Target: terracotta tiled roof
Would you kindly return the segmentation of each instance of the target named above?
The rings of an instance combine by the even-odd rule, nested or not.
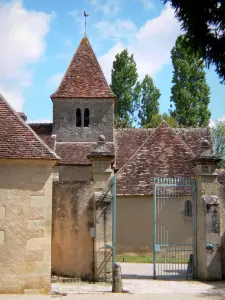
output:
[[[120,129],[116,134],[116,162],[119,169],[117,176],[117,194],[152,194],[153,190],[153,177],[187,177],[195,175],[195,170],[192,160],[200,149],[202,138],[207,138],[208,131],[204,129],[184,129],[174,130],[167,125],[164,121],[159,127],[154,130],[140,130],[136,129],[132,132],[136,132],[132,138],[133,139],[129,139],[129,133],[132,129],[120,131]],[[125,156],[125,151],[130,151],[129,156]],[[135,149],[131,151],[126,149]],[[187,134],[186,141],[184,141]]]
[[[39,159],[58,160],[59,158],[38,136],[25,122],[11,107],[0,94],[0,158],[12,158],[19,159],[17,158],[30,159]]]
[[[142,145],[146,140],[155,130],[154,128],[147,129],[137,128],[133,128],[129,129],[119,129],[115,130],[116,150],[116,166],[119,170],[131,157]],[[202,139],[206,139],[210,141],[211,146],[212,148],[212,143],[210,130],[207,128],[177,128],[173,130],[190,149],[196,156],[201,148],[201,143]]]
[[[206,128],[191,128],[173,129],[169,127],[167,123],[163,122],[157,129],[143,129],[139,128],[133,129],[123,129],[115,130],[115,150],[116,158],[115,165],[118,170],[117,177],[117,194],[152,194],[153,190],[153,177],[166,176],[174,177],[195,176],[194,166],[192,160],[200,151],[203,139],[208,139],[212,145],[210,130]],[[56,143],[56,152],[63,159],[59,162],[62,164],[90,164],[90,161],[86,158],[97,146],[97,144],[89,143]],[[40,124],[40,126],[32,127],[45,141],[51,140],[46,137],[48,133],[50,138],[52,131],[50,124]],[[114,154],[114,147],[111,142],[107,146]]]
[[[70,64],[56,92],[51,95],[51,98],[111,98],[115,98],[115,96],[110,89],[95,55],[91,46],[87,38],[85,36],[81,41],[79,46],[75,54],[72,59]]]
[[[72,164],[81,165],[79,164],[86,165],[91,165],[91,161],[86,157],[93,151],[97,148],[97,143],[56,143],[56,151],[62,158],[63,159],[59,162],[62,164]],[[114,147],[113,143],[106,143],[107,148],[113,153],[114,153]]]
[[[155,129],[130,128],[128,129],[121,129],[115,130],[115,134],[116,160],[116,168],[119,169],[127,162],[138,149],[152,133]]]
[[[32,129],[32,130],[36,132],[41,139],[52,149],[54,150],[55,144],[55,137],[52,136],[52,123],[28,123],[28,124]]]
[[[174,129],[174,130],[185,143],[194,153],[195,155],[199,154],[199,152],[201,149],[201,144],[203,139],[207,139],[210,143],[211,147],[212,150],[212,138],[210,128],[206,128],[208,127],[204,128],[178,128]]]

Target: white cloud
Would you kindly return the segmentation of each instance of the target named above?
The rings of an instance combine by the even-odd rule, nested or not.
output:
[[[21,0],[13,0],[5,3],[5,1],[0,3],[0,38],[1,42],[0,53],[1,60],[0,69],[0,74],[1,88],[0,92],[4,93],[6,97],[14,107],[18,107],[22,109],[22,105],[24,101],[23,95],[23,88],[27,86],[31,85],[32,77],[31,64],[37,63],[46,48],[45,41],[45,37],[49,30],[50,19],[56,15],[49,15],[43,12],[29,11],[24,8]]]
[[[169,5],[165,5],[164,9],[159,16],[153,19],[149,20],[137,31],[134,30],[133,39],[126,44],[124,43],[117,43],[104,55],[99,58],[100,63],[108,80],[110,75],[110,71],[112,67],[112,63],[117,50],[121,50],[124,48],[128,48],[129,53],[133,53],[136,61],[140,78],[142,78],[147,74],[152,75],[160,70],[166,64],[170,62],[170,52],[175,43],[177,36],[181,33],[179,24],[174,15],[174,11]],[[124,40],[121,36],[121,41],[125,41]]]
[[[62,79],[64,74],[62,73],[57,73],[55,74],[48,79],[47,84],[50,88],[51,87],[57,88],[59,85]]]
[[[121,39],[128,40],[133,37],[137,29],[135,24],[130,20],[129,19],[125,20],[120,19],[116,19],[113,24],[109,21],[104,20],[97,23],[95,26],[99,31],[101,33],[100,38],[105,39],[110,39],[110,38],[115,41],[117,41]]]
[[[8,102],[12,105],[15,110],[19,112],[23,111],[24,98],[22,94],[20,89],[17,87],[10,87],[6,88],[5,86],[0,85],[0,92],[7,101]]]
[[[212,120],[211,118],[209,126],[212,127],[214,127],[216,125],[216,121],[218,121],[225,122],[225,116],[221,116],[223,117],[220,117],[215,120]]]
[[[90,0],[91,4],[94,6],[95,10],[100,11],[105,15],[103,16],[110,16],[118,14],[119,10],[120,12],[121,2],[123,1],[119,0]]]
[[[116,54],[122,51],[123,50],[123,46],[122,43],[117,43],[104,55],[99,58],[99,62],[102,68],[107,81],[108,81],[109,84],[111,80],[111,76],[112,62]]]
[[[77,22],[81,22],[83,19],[83,14],[81,14],[81,12],[77,10],[73,10],[73,11],[68,12],[68,16],[69,15]]]
[[[140,2],[145,6],[143,7],[147,10],[151,10],[150,9],[154,8],[154,3],[153,5],[152,0],[137,0]]]

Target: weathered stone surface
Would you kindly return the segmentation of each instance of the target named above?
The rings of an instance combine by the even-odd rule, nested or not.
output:
[[[39,249],[42,250],[46,250],[51,249],[51,239],[49,238],[34,238],[29,240],[28,239],[26,247],[29,250],[33,250],[31,249],[35,250]]]
[[[113,111],[114,99],[103,99],[105,98],[97,99],[80,99],[66,98],[62,100],[60,99],[54,99],[53,104],[53,134],[57,134],[56,135],[57,142],[96,142],[100,134],[104,135],[106,139],[106,142],[113,142]],[[89,108],[90,114],[90,127],[76,127],[76,122],[74,122],[74,116],[76,116],[76,108],[80,108],[83,113],[85,108]]]
[[[93,199],[93,183],[89,181],[84,181],[82,182],[55,182],[53,186],[53,226],[52,249],[52,270],[54,274],[71,276],[76,277],[93,277],[93,239],[90,235],[89,231],[90,225],[94,223],[94,217],[93,210],[94,212]],[[78,169],[74,168],[74,172]]]
[[[6,218],[5,217],[5,207],[3,206],[1,207],[0,208],[0,219]]]
[[[4,231],[0,231],[0,245],[3,245],[5,242],[5,232]]]
[[[47,196],[31,196],[31,206],[34,207],[46,207],[50,205],[51,205],[51,201],[50,203],[47,198],[45,197]]]
[[[45,220],[46,209],[51,209],[52,173],[52,168],[53,164],[49,166],[43,163],[39,164],[35,164],[35,162],[12,162],[8,161],[6,164],[0,162],[0,207],[5,207],[5,217],[0,220],[1,224],[1,232],[4,232],[4,245],[1,245],[0,274],[0,293],[23,293],[25,289],[34,290],[39,292],[43,291],[47,292],[50,287],[50,278],[51,274],[50,255],[44,257],[44,249],[51,251],[51,220]],[[1,171],[7,169],[7,177]],[[43,237],[46,233],[48,237]],[[36,205],[33,208],[32,204]],[[39,180],[33,180],[35,178]]]

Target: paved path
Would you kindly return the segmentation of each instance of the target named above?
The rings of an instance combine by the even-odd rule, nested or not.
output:
[[[75,299],[89,299],[90,292],[92,296],[91,299],[98,299],[102,300],[109,299],[116,300],[129,299],[137,300],[141,299],[158,300],[188,300],[203,299],[218,300],[225,299],[225,282],[211,283],[202,283],[197,281],[187,280],[163,280],[145,279],[148,278],[152,278],[152,264],[140,264],[122,263],[122,272],[124,277],[128,279],[123,279],[123,288],[130,293],[128,294],[111,294],[111,284],[101,283],[89,284],[85,283],[67,284],[53,284],[52,286],[53,290],[60,292],[66,292],[67,296],[64,300]],[[144,279],[129,279],[128,274],[131,275],[135,278],[146,278]],[[165,269],[170,269],[170,264],[164,266]],[[79,298],[73,298],[75,294]]]
[[[120,263],[122,270],[123,278],[126,279],[151,279],[153,276],[153,264],[139,263]],[[157,264],[157,266],[156,271],[157,275],[161,275],[171,277],[175,275],[179,277],[185,278],[186,276],[187,265],[185,264]]]
[[[196,281],[172,281],[150,280],[134,280],[136,279],[129,280],[125,279],[127,280],[123,280],[123,288],[131,294],[148,294],[156,296],[157,295],[164,295],[164,298],[168,296],[177,295],[182,294],[186,296],[196,296],[217,295],[215,294],[222,295],[223,293],[225,300],[225,282],[213,283],[203,283]],[[112,289],[111,284],[99,283],[92,284],[82,283],[77,283],[75,284],[53,284],[53,290],[59,292],[63,292],[69,294],[86,294],[90,293],[95,294],[106,293],[104,294],[110,295]]]
[[[129,291],[129,293],[119,294],[111,294],[112,289],[111,284],[101,283],[90,284],[81,282],[73,283],[56,283],[52,284],[52,290],[58,292],[68,294],[65,296],[17,295],[0,295],[0,300],[43,300],[47,299],[78,300],[155,300],[225,300],[225,282],[204,283],[190,280],[167,280],[139,279],[123,279],[123,289]],[[151,268],[150,264],[132,264],[124,263],[122,266],[124,274],[131,271],[138,276],[151,276]]]
[[[0,300],[43,300],[47,299],[78,300],[152,300],[221,300],[225,300],[225,282],[211,283],[202,283],[195,281],[171,281],[149,280],[123,280],[124,289],[129,290],[131,293],[119,294],[111,294],[111,284],[99,283],[94,284],[82,283],[60,284],[53,284],[52,289],[59,292],[67,293],[66,296],[17,295],[0,295]]]

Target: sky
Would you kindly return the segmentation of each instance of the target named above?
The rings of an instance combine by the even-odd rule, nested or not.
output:
[[[170,52],[175,43],[177,37],[181,32],[180,25],[174,16],[173,9],[168,5],[164,5],[161,0],[47,0],[17,0],[7,1],[0,0],[0,38],[1,42],[0,53],[0,92],[11,104],[18,111],[24,111],[30,122],[52,122],[52,103],[50,96],[57,88],[84,34],[84,9],[89,15],[87,22],[87,36],[96,54],[108,82],[110,82],[112,63],[116,54],[125,48],[135,56],[140,81],[147,74],[153,78],[155,84],[161,91],[160,108],[161,113],[168,112],[170,101],[173,68],[171,63]],[[215,120],[225,120],[225,86],[221,84],[219,79],[213,67],[206,70],[207,80],[211,90],[211,102],[209,107],[212,114],[210,124],[214,124]]]

